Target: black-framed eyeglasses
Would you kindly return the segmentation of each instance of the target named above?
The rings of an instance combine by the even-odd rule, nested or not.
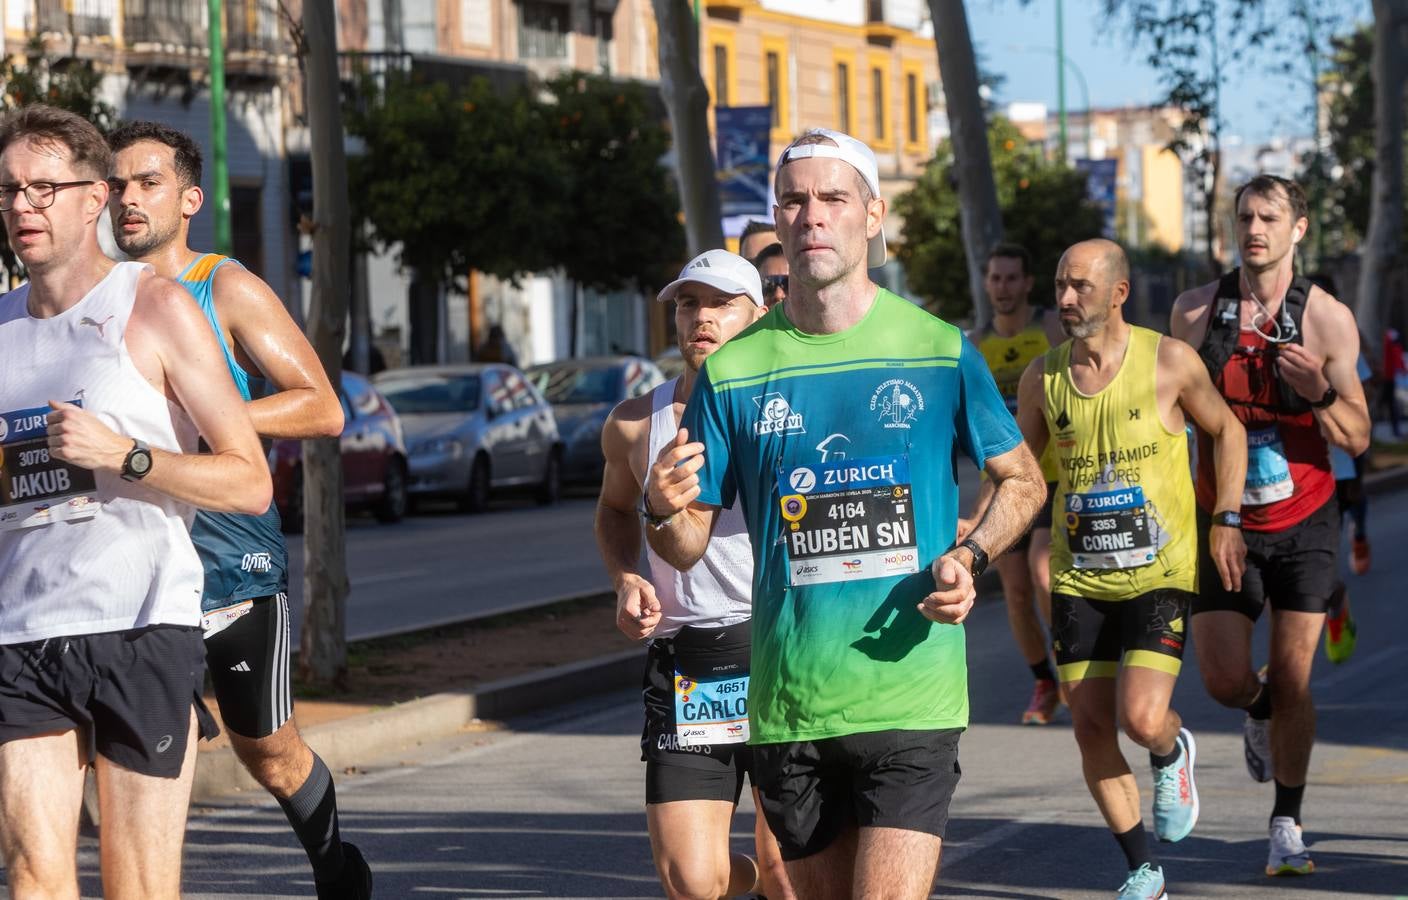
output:
[[[56,182],[37,181],[26,185],[0,185],[0,212],[9,212],[13,207],[14,201],[22,190],[30,204],[35,209],[49,208],[53,204],[58,190],[69,187],[90,185],[98,183],[94,180]]]
[[[788,291],[789,281],[789,275],[765,275],[761,277],[762,285],[765,294],[775,290],[781,290],[785,295]]]

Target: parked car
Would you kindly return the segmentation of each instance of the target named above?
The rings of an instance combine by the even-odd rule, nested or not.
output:
[[[353,372],[344,371],[341,376],[344,426],[340,441],[344,481],[344,498],[348,510],[368,509],[383,523],[395,523],[405,516],[408,504],[408,477],[407,456],[401,424],[394,410],[366,378]],[[301,440],[280,440],[274,442],[269,454],[275,498],[286,533],[301,533],[303,526],[303,476]]]
[[[647,393],[665,380],[657,366],[649,360],[633,356],[608,356],[565,360],[531,367],[525,373],[551,404],[565,448],[562,466],[564,483],[595,484],[600,482],[604,466],[600,443],[600,432],[611,410],[621,401]]]
[[[378,373],[374,383],[396,410],[403,425],[409,456],[411,498],[452,498],[466,511],[479,512],[485,509],[493,492],[511,488],[532,488],[539,503],[551,504],[560,497],[563,449],[551,408],[520,370],[507,364],[483,364],[403,367]]]

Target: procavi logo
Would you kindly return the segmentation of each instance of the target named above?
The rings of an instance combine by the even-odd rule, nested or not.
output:
[[[913,420],[926,408],[922,394],[914,384],[904,379],[891,379],[877,387],[871,398],[869,407],[872,412],[877,413],[882,426],[887,429],[898,428],[909,429]]]
[[[756,436],[777,435],[785,435],[805,432],[803,416],[793,411],[788,402],[780,393],[772,392],[752,398],[759,411],[759,417],[755,424],[755,432]]]

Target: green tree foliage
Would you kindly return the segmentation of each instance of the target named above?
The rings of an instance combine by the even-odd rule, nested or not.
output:
[[[7,57],[0,61],[0,81],[3,85],[3,101],[5,109],[12,109],[36,103],[42,103],[70,111],[87,118],[106,134],[116,122],[116,111],[99,97],[103,74],[97,71],[91,60],[49,56],[37,39],[29,44],[23,57]]]
[[[1375,163],[1375,91],[1371,69],[1374,35],[1373,27],[1366,25],[1350,33],[1332,38],[1329,70],[1322,77],[1322,89],[1328,96],[1326,129],[1329,140],[1329,153],[1312,157],[1300,177],[1312,195],[1317,189],[1326,199],[1323,220],[1326,252],[1332,255],[1356,250],[1367,233],[1371,201],[1371,189]],[[1408,235],[1405,235],[1404,251],[1408,253]]]
[[[684,233],[679,220],[679,200],[673,183],[661,161],[669,149],[669,137],[643,88],[599,76],[576,73],[561,76],[547,83],[548,110],[561,183],[560,198],[568,214],[549,231],[554,259],[571,281],[600,290],[613,290],[632,280],[657,285],[685,253]]]
[[[991,119],[988,136],[1000,207],[1006,228],[1004,240],[1024,245],[1033,256],[1036,284],[1033,301],[1047,303],[1060,255],[1071,243],[1102,235],[1103,212],[1086,197],[1086,174],[1045,160],[1036,148],[1031,148],[1015,126],[1003,117]],[[953,179],[953,147],[945,140],[911,190],[895,198],[894,208],[903,218],[902,242],[897,253],[912,292],[923,299],[927,308],[948,319],[967,317],[972,307],[961,232],[961,212]]]
[[[375,245],[400,245],[399,263],[441,283],[458,284],[471,268],[507,279],[560,267],[576,282],[612,289],[634,280],[653,282],[660,264],[677,260],[682,246],[677,201],[660,160],[668,149],[668,132],[651,108],[645,87],[583,74],[567,74],[548,83],[542,96],[529,90],[496,91],[485,79],[460,89],[406,75],[389,75],[381,86],[365,79],[347,113],[348,132],[363,139],[365,151],[351,161],[351,189],[356,217],[366,222]]]

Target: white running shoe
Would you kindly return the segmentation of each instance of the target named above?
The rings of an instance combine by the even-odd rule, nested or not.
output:
[[[1269,852],[1266,872],[1267,876],[1292,875],[1308,875],[1314,871],[1314,864],[1303,842],[1302,828],[1291,817],[1279,816],[1271,819]]]

